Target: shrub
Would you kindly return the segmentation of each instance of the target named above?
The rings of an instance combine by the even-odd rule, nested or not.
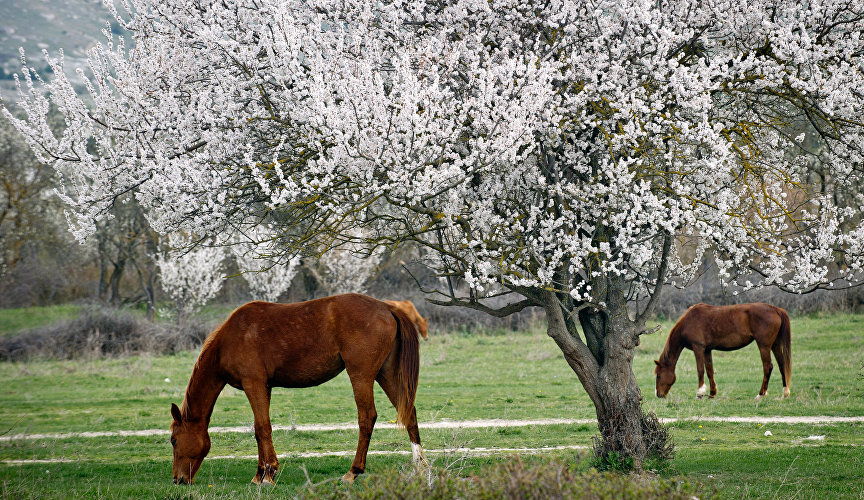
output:
[[[100,357],[141,353],[168,354],[198,347],[210,331],[204,325],[191,323],[183,325],[151,323],[129,312],[104,308],[85,309],[78,318],[22,332],[12,337],[0,339],[0,360],[19,361],[34,359],[68,359]]]

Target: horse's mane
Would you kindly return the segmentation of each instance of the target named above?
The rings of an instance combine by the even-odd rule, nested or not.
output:
[[[214,353],[212,346],[216,338],[223,328],[224,324],[218,327],[207,336],[202,345],[201,350],[193,368],[189,383],[187,385],[183,400],[180,407],[180,412],[184,419],[188,417],[189,413],[189,407],[190,393],[193,387],[193,382],[196,381],[201,369],[202,361],[209,361]]]
[[[673,337],[677,338],[679,332],[682,327],[682,322],[686,316],[686,312],[676,323],[671,330],[667,338],[666,342],[658,360],[661,365],[667,365],[669,362],[671,344]]]

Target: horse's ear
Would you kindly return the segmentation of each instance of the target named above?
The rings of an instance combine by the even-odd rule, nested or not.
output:
[[[171,408],[171,412],[172,416],[176,422],[180,423],[182,420],[180,409],[178,408],[176,404],[172,403]]]
[[[660,366],[660,364],[659,360],[654,360],[654,363],[658,366]]]

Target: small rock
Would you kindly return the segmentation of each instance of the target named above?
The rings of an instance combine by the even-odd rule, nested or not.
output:
[[[764,436],[768,437],[772,436],[772,432],[770,430],[766,430],[764,434]]]
[[[164,380],[164,382],[169,383],[171,382],[170,378],[167,378],[167,376]]]

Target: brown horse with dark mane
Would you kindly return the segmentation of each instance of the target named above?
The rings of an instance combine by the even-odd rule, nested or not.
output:
[[[691,349],[695,354],[699,384],[696,397],[702,398],[706,392],[702,371],[707,371],[710,384],[710,397],[715,397],[717,390],[713,374],[712,350],[728,351],[740,349],[755,340],[759,349],[764,371],[763,383],[756,399],[765,396],[772,368],[771,357],[772,350],[780,370],[783,386],[783,399],[790,395],[789,387],[791,380],[791,333],[789,317],[784,309],[763,303],[751,303],[723,306],[713,306],[701,303],[689,308],[672,329],[659,359],[655,361],[656,393],[657,397],[665,397],[675,381],[675,367],[680,354],[684,348]]]
[[[417,329],[411,319],[399,308],[367,296],[358,294],[345,294],[292,304],[251,302],[240,307],[205,340],[195,365],[181,407],[172,404],[171,442],[173,447],[173,474],[175,483],[191,483],[210,447],[208,428],[216,400],[226,384],[245,391],[253,411],[255,437],[258,444],[258,464],[253,483],[273,483],[279,464],[272,442],[269,410],[272,387],[298,388],[316,386],[333,378],[345,369],[350,379],[358,412],[359,440],[352,466],[342,479],[349,482],[365,471],[368,447],[377,415],[373,398],[373,384],[376,380],[397,410],[397,421],[407,429],[415,462],[425,463],[420,440],[414,404],[419,374],[419,342]]]

